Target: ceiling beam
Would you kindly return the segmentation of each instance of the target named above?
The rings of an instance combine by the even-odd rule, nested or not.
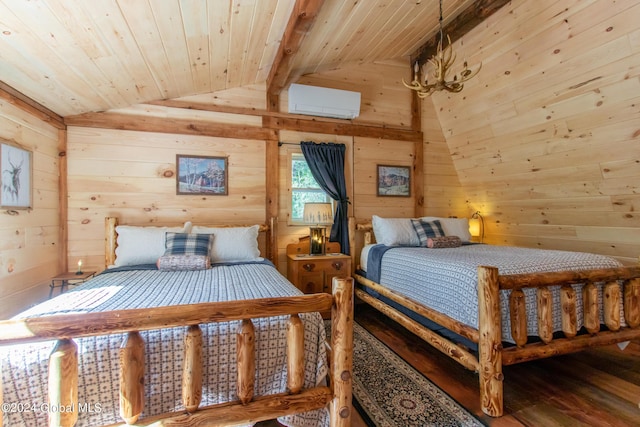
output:
[[[66,127],[62,117],[8,85],[0,80],[0,99],[3,99],[12,104],[58,129],[64,130]]]
[[[271,111],[277,111],[277,106],[268,100],[277,100],[280,93],[286,86],[289,82],[293,65],[293,61],[304,39],[309,32],[325,0],[297,0],[295,4],[284,33],[278,50],[267,80],[268,109]]]
[[[448,24],[443,29],[444,34],[449,35],[452,43],[460,38],[478,25],[506,4],[511,0],[476,0]],[[436,52],[440,34],[436,33],[433,38],[429,40],[416,51],[411,57],[410,64],[414,64],[417,60],[421,66],[429,60]]]

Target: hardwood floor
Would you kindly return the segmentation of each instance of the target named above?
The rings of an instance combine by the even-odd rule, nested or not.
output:
[[[585,351],[578,353],[504,367],[504,417],[492,418],[482,414],[479,403],[478,379],[475,373],[467,370],[414,335],[365,304],[357,304],[355,320],[363,326],[487,425],[494,427],[509,426],[640,426],[640,342],[631,342],[624,351],[614,345]]]

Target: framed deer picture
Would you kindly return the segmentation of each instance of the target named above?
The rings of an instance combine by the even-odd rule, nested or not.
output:
[[[32,204],[32,152],[14,145],[3,142],[0,145],[0,168],[1,172],[0,181],[0,208],[13,209],[30,209]]]

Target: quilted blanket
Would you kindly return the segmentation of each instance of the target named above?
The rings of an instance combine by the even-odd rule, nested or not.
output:
[[[17,318],[64,313],[78,313],[222,301],[297,295],[302,294],[271,265],[259,263],[217,266],[208,270],[186,271],[159,271],[155,269],[110,272],[98,276],[73,290],[23,312]],[[104,425],[121,421],[118,414],[119,366],[118,350],[123,340],[123,334],[77,339],[79,366],[79,426]],[[41,426],[47,424],[47,364],[53,341],[1,348],[4,402],[14,403],[15,411],[4,412],[4,426]],[[141,332],[145,345],[145,406],[143,417],[181,409],[181,387],[184,327]],[[201,405],[209,405],[236,399],[236,347],[234,335],[239,321],[201,325],[204,339],[203,395]],[[256,334],[256,395],[286,392],[286,324],[288,316],[254,319]],[[315,386],[324,380],[328,369],[324,346],[325,332],[321,316],[317,312],[301,315],[305,329],[305,387]],[[307,413],[284,417],[278,421],[288,426],[328,426],[328,410],[319,410]]]
[[[622,265],[616,260],[606,256],[588,253],[477,244],[451,248],[432,249],[421,247],[401,247],[385,248],[381,251],[377,251],[375,246],[368,248],[367,279],[370,271],[379,271],[379,283],[390,289],[407,296],[422,304],[474,328],[478,328],[477,267],[481,265],[498,267],[500,274],[514,274],[618,267]],[[527,333],[531,336],[537,335],[537,313],[534,289],[525,289],[525,294],[527,317]],[[508,304],[508,291],[503,291],[501,296],[502,314],[502,336],[504,341],[512,342]],[[553,328],[554,332],[561,330],[560,294],[558,286],[551,290],[554,299]],[[577,298],[578,327],[582,327],[582,300]],[[576,291],[580,291],[581,284],[573,285]],[[600,301],[602,297],[600,288]]]

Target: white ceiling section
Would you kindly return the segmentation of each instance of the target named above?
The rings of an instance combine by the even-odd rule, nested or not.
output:
[[[265,82],[267,78],[295,4],[294,0],[0,0],[0,81],[29,97],[62,116],[119,108],[148,101],[187,96]],[[294,74],[320,72],[352,65],[397,59],[404,60],[436,32],[438,21],[438,0],[325,0],[315,22],[294,59]],[[473,0],[447,0],[444,4],[445,23],[472,4]]]

